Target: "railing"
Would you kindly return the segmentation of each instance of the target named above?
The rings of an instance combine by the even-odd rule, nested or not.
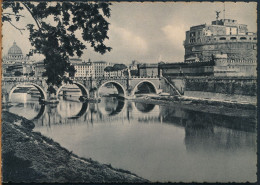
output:
[[[46,78],[32,77],[2,77],[2,81],[35,81],[48,79]]]
[[[128,77],[115,76],[113,77],[100,77],[96,78],[84,77],[79,77],[69,78],[73,81],[82,80],[100,80],[127,80],[128,78]],[[45,80],[48,78],[36,77],[4,77],[3,76],[2,81],[32,81]],[[159,79],[159,76],[149,76],[135,77],[131,76],[133,77],[129,78],[131,80],[132,79]]]
[[[84,77],[75,77],[70,79],[73,80],[109,80],[113,79],[124,80],[128,79],[128,78],[129,77],[121,76],[123,77],[119,76],[114,76],[110,77],[100,77],[96,78]],[[160,77],[158,76],[143,76],[141,77],[137,76],[133,76],[129,78],[130,79],[157,79]]]
[[[142,77],[138,76],[133,76],[129,79],[157,79],[160,77],[158,76],[140,76]]]

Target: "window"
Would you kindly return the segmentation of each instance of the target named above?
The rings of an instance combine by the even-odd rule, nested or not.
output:
[[[219,41],[220,40],[226,40],[226,38],[224,37],[220,37]]]
[[[238,38],[234,37],[231,37],[230,40],[236,40]]]
[[[240,40],[247,40],[247,38],[245,37],[240,37]]]

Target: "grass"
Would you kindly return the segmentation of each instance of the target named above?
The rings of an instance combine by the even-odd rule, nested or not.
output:
[[[69,151],[65,148],[61,147],[59,143],[55,142],[51,139],[44,136],[37,132],[33,132],[31,128],[31,122],[29,127],[22,124],[17,126],[14,122],[20,120],[25,123],[29,122],[24,118],[5,111],[2,111],[2,140],[3,168],[3,181],[6,182],[10,181],[15,182],[48,182],[52,183],[56,182],[61,183],[65,183],[67,182],[74,183],[78,182],[83,183],[118,182],[124,183],[135,182],[146,182],[148,181],[126,170],[116,169],[109,165],[105,165],[91,159],[81,158]]]

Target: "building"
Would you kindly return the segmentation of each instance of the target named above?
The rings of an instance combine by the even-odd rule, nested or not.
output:
[[[154,77],[159,76],[159,73],[158,64],[138,64],[138,73],[140,77]]]
[[[257,75],[256,66],[256,60],[229,60],[227,54],[215,54],[217,55],[213,55],[213,59],[211,61],[207,61],[203,62],[204,61],[196,62],[197,61],[191,62],[187,62],[159,64],[159,71],[160,69],[162,75],[166,77],[181,76],[217,76],[215,77],[224,76],[255,76]]]
[[[110,63],[103,61],[95,61],[93,62],[94,72],[94,77],[97,78],[103,77],[105,76],[105,72],[104,70],[108,65],[109,67]]]
[[[178,76],[182,75],[187,76],[257,76],[257,38],[256,33],[249,32],[246,24],[238,24],[236,20],[228,19],[224,19],[218,20],[218,16],[217,19],[210,24],[204,24],[190,27],[190,30],[186,31],[186,38],[184,42],[185,54],[183,63],[160,64],[159,69],[163,76]]]
[[[123,70],[118,70],[114,71],[104,72],[104,77],[121,77],[125,76],[124,73],[125,69]]]
[[[86,77],[91,78],[89,77],[94,77],[94,67],[93,63],[92,63],[89,58],[89,61],[88,62],[84,61],[81,60],[83,59],[77,59],[74,58],[70,59],[70,62],[74,67],[76,71],[74,75],[74,77]]]
[[[45,71],[44,62],[43,60],[35,62],[34,63],[34,74],[35,72],[34,76],[37,77],[42,77]]]
[[[257,37],[256,33],[249,32],[246,24],[238,24],[237,20],[228,19],[224,19],[218,20],[218,19],[209,24],[204,24],[190,27],[190,30],[186,31],[186,38],[184,42],[185,54],[184,58],[185,62],[189,62],[210,61],[213,55],[220,54],[227,54],[228,60],[235,60],[233,61],[241,60],[245,61],[246,60],[256,60],[257,56]]]

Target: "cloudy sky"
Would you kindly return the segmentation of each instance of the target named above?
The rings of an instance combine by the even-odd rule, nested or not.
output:
[[[89,58],[93,61],[100,60],[117,63],[129,63],[133,60],[148,63],[155,63],[159,61],[172,62],[179,62],[183,61],[184,53],[183,41],[185,40],[185,32],[192,26],[209,23],[217,17],[215,11],[221,11],[220,18],[223,18],[223,3],[201,3],[197,2],[185,3],[175,2],[139,3],[120,2],[111,4],[111,17],[109,18],[110,26],[108,35],[110,39],[105,43],[109,46],[113,48],[111,52],[101,55],[96,53],[90,48],[84,51],[83,59],[88,60]],[[231,19],[236,19],[239,23],[248,25],[249,31],[256,32],[257,28],[256,19],[257,21],[256,7],[256,3],[241,3],[226,2],[225,5],[226,12],[225,17]],[[31,46],[28,40],[28,32],[24,31],[22,34],[7,23],[3,24],[3,54],[5,55],[14,41],[21,47],[24,53],[28,52]],[[26,23],[34,22],[26,13],[27,19],[21,21],[17,24],[20,28],[24,27]],[[36,55],[34,59],[39,59]]]

